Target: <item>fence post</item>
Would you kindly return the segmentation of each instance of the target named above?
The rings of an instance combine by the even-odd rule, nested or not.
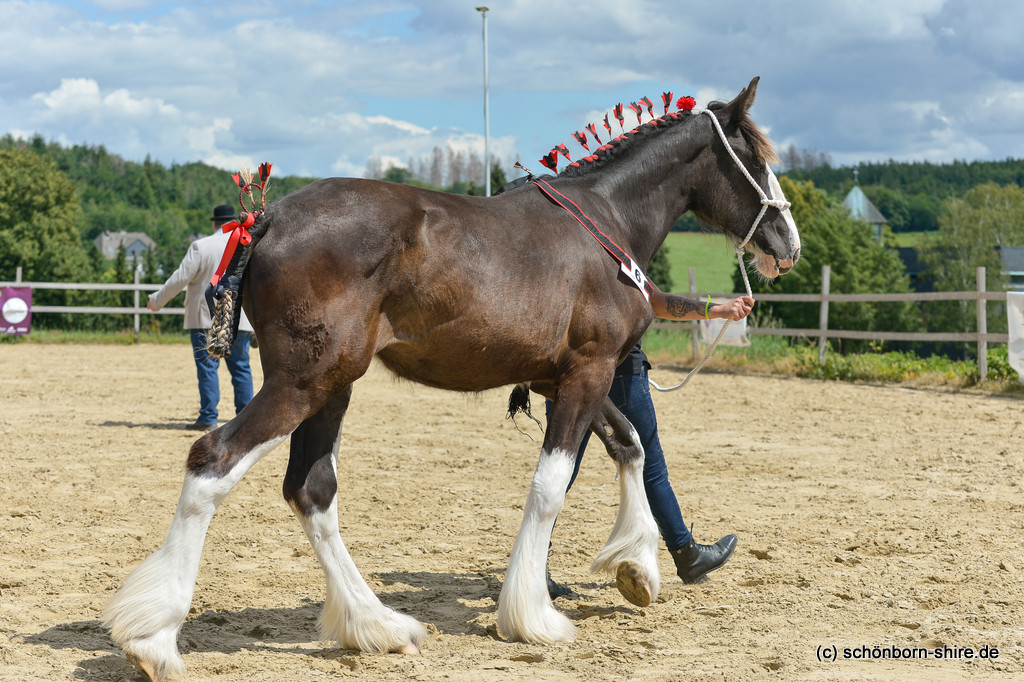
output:
[[[134,343],[139,343],[140,327],[140,314],[137,312],[140,305],[140,292],[139,288],[140,282],[140,274],[137,266],[134,270],[134,284],[135,288],[133,294],[133,304],[136,311],[134,314]]]
[[[822,270],[821,299],[819,319],[819,328],[823,334],[819,338],[819,347],[818,358],[819,364],[823,365],[825,361],[827,342],[826,334],[828,327],[829,302],[827,298],[830,290],[830,275],[831,269],[829,265],[823,265]]]
[[[692,358],[695,360],[700,357],[699,338],[699,322],[693,322],[691,325],[692,349]],[[688,269],[689,283],[689,290],[696,298],[696,281],[695,268],[691,267]]]
[[[987,334],[987,301],[981,296],[986,290],[986,267],[977,267],[976,273],[977,291],[979,295],[977,299],[977,326],[978,332],[977,349],[979,381],[984,381],[987,377],[987,341],[983,339],[983,335]]]
[[[16,269],[15,282],[19,284],[22,280],[22,266],[17,266]]]

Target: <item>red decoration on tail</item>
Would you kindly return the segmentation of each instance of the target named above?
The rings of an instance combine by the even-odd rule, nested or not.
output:
[[[247,213],[243,222],[232,221],[222,225],[222,232],[230,233],[229,240],[217,269],[210,282],[212,286],[216,288],[228,265],[239,243],[245,246],[252,242],[252,238],[247,229],[255,223],[256,213]]]

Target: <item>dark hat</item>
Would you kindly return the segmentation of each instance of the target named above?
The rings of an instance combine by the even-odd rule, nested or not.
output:
[[[231,205],[225,204],[216,206],[213,212],[212,221],[221,222],[227,222],[233,220],[235,217],[235,210]]]

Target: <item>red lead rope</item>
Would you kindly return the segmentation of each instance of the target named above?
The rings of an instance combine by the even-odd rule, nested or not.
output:
[[[252,242],[252,237],[248,230],[255,222],[256,215],[253,213],[248,213],[243,223],[235,221],[225,223],[222,227],[222,231],[231,233],[229,240],[219,265],[215,273],[211,279],[211,286],[216,287],[227,267],[239,243],[243,245],[247,245]]]

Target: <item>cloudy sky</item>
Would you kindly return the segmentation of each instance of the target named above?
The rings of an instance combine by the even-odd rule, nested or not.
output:
[[[435,145],[483,151],[483,62],[481,2],[488,2],[491,154],[507,163],[517,157],[537,172],[540,158],[559,142],[577,152],[571,133],[599,120],[613,105],[647,96],[659,103],[662,91],[694,95],[702,107],[709,99],[730,99],[755,75],[762,76],[753,115],[780,148],[789,145],[829,153],[836,164],[892,159],[936,161],[1024,158],[1024,1],[1006,0],[591,0],[582,3],[559,0],[274,0],[163,2],[146,0],[46,1],[0,0],[0,132],[26,137],[36,133],[65,144],[100,144],[132,161],[150,157],[165,164],[201,161],[231,170],[271,160],[277,173],[319,176],[364,174],[370,156],[399,163],[426,156]]]

